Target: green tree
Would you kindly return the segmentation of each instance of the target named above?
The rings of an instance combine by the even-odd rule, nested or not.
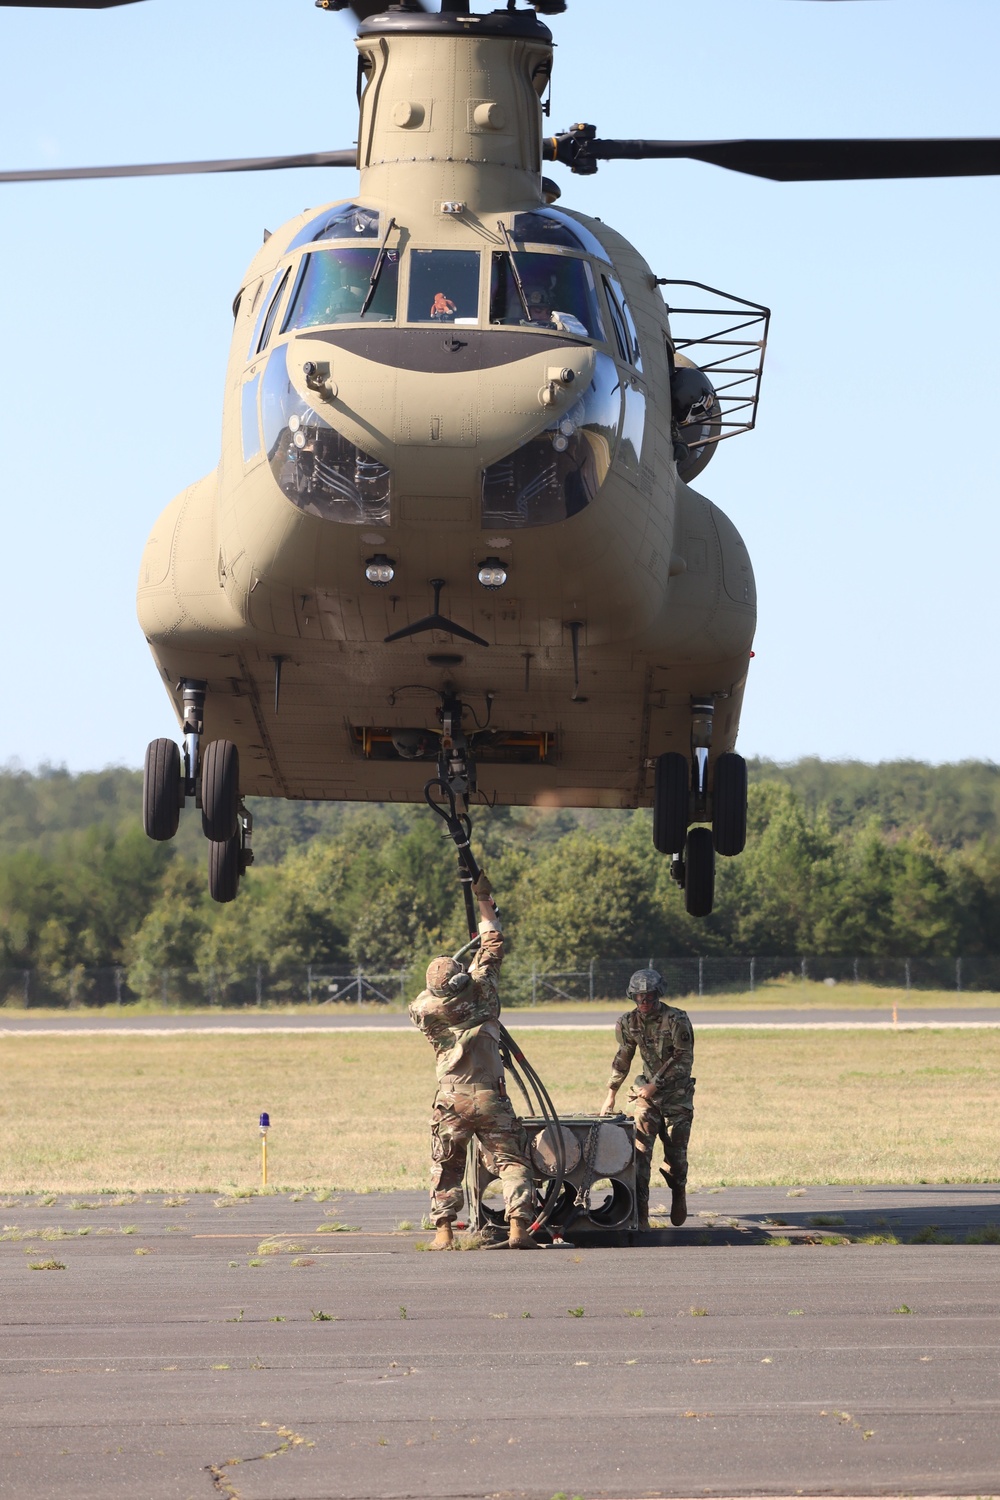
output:
[[[933,845],[926,831],[918,830],[899,842],[895,851],[895,876],[892,887],[891,923],[893,948],[898,955],[946,956],[956,954],[961,921],[953,892],[949,888],[948,871],[940,852]]]
[[[540,967],[553,971],[582,969],[593,958],[648,952],[658,937],[658,916],[647,867],[631,849],[610,847],[589,833],[575,832],[565,837],[553,850],[526,868],[510,899],[518,956],[533,959]]]
[[[732,947],[739,952],[777,955],[842,950],[828,946],[837,940],[835,916],[840,904],[841,865],[839,851],[824,814],[808,815],[804,806],[789,788],[771,782],[751,788],[747,848],[741,857],[732,860],[726,892],[731,903],[727,917]]]
[[[199,959],[210,934],[213,915],[210,909],[203,871],[186,862],[177,859],[168,870],[159,893],[128,945],[127,977],[130,988],[144,1000],[157,1001],[166,996],[182,1002],[191,1002],[203,997],[203,988],[199,971]]]

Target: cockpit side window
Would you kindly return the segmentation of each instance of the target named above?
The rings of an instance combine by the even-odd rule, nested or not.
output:
[[[259,353],[267,347],[274,325],[285,288],[291,273],[290,266],[285,271],[271,300],[263,324],[259,341],[254,352]]]
[[[617,280],[604,276],[603,279],[609,307],[622,359],[638,371],[642,371],[642,362],[637,333],[630,309],[620,284]]]
[[[247,361],[254,359],[260,345],[261,332],[267,310],[271,307],[276,305],[288,273],[287,268],[279,268],[271,282],[271,286],[267,299],[260,302],[260,309],[254,327],[247,354]],[[263,282],[260,282],[256,291],[253,306],[257,306]]]
[[[615,335],[615,341],[617,345],[620,357],[625,362],[629,362],[628,342],[623,315],[611,290],[607,278],[603,278],[608,302],[608,306]]]
[[[412,250],[409,262],[409,297],[408,318],[410,322],[439,322],[461,324],[478,324],[479,317],[480,253],[474,250]]]
[[[370,248],[353,248],[318,250],[304,255],[300,272],[281,331],[293,329],[344,323],[392,321],[396,315],[399,258],[396,250],[386,251],[374,294],[363,314],[378,253],[374,246]]]
[[[495,252],[493,256],[490,299],[490,324],[540,327],[579,337],[605,341],[605,335],[598,308],[593,271],[588,261],[564,255],[527,252]]]

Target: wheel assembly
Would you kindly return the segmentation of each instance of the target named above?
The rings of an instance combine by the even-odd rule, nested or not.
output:
[[[662,854],[676,854],[683,850],[689,819],[689,768],[687,759],[678,752],[667,752],[660,755],[656,762],[654,786],[653,841],[655,849]]]
[[[727,752],[719,756],[714,769],[712,830],[715,850],[722,856],[734,856],[742,853],[746,842],[747,816],[747,766],[743,757],[733,752]]]
[[[242,835],[238,830],[232,837],[223,841],[210,840],[208,866],[210,895],[214,901],[223,904],[233,901],[237,895],[240,881],[242,857]]]
[[[685,906],[688,913],[696,917],[704,917],[710,914],[713,908],[714,896],[715,855],[712,832],[709,828],[700,826],[692,829],[688,835],[685,859]]]
[[[157,841],[168,841],[176,835],[183,798],[180,751],[176,743],[166,739],[156,739],[148,745],[145,757],[143,779],[143,823],[146,836]]]
[[[239,753],[234,743],[223,740],[210,741],[204,748],[201,763],[201,798],[203,831],[208,839],[214,842],[225,842],[237,833],[239,808]]]

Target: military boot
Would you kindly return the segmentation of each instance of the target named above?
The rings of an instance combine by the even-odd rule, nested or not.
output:
[[[451,1222],[446,1220],[438,1224],[435,1236],[428,1249],[434,1251],[454,1249],[454,1235]]]
[[[529,1221],[521,1218],[511,1218],[509,1226],[509,1235],[508,1244],[510,1249],[527,1250],[540,1248],[529,1232]]]
[[[678,1181],[676,1177],[661,1167],[662,1174],[671,1191],[672,1197],[670,1216],[671,1223],[676,1227],[683,1225],[687,1217],[686,1190],[686,1183]]]

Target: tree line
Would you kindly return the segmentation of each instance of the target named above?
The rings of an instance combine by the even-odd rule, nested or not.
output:
[[[1000,954],[1000,774],[992,764],[875,766],[807,760],[791,766],[752,763],[748,846],[741,858],[718,861],[716,911],[704,922],[688,918],[666,861],[652,850],[649,811],[481,809],[474,818],[477,854],[492,875],[516,961],[548,972],[584,968],[593,959],[650,955],[801,954],[891,956]],[[199,816],[188,809],[177,841],[161,846],[146,840],[140,825],[141,774],[123,769],[77,776],[47,768],[0,772],[0,969],[37,971],[54,994],[74,995],[82,972],[120,965],[134,994],[156,999],[165,970],[173,975],[172,993],[200,998],[209,979],[221,990],[259,967],[275,982],[288,975],[289,993],[306,965],[333,972],[419,970],[432,954],[455,950],[466,936],[452,848],[425,807],[254,802],[256,863],[232,906],[218,907],[208,897]]]

